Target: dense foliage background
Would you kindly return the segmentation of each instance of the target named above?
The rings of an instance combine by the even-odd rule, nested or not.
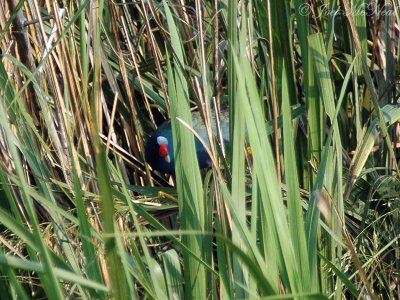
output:
[[[2,299],[137,299],[235,299],[348,298],[393,299],[400,295],[399,204],[400,186],[398,165],[400,138],[398,97],[399,1],[336,0],[314,1],[250,0],[200,1],[6,0],[0,2],[0,227],[0,294]],[[159,124],[170,117],[173,125],[176,164],[176,177],[155,172],[146,164],[143,150],[147,138]],[[198,170],[190,110],[200,111],[212,142],[208,149],[214,166],[208,170]],[[223,145],[212,115],[224,107],[229,107],[230,143]]]

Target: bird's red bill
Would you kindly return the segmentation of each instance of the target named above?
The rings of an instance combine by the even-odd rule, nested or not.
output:
[[[168,149],[168,145],[166,144],[161,144],[159,148],[159,154],[161,157],[165,157],[169,155]]]

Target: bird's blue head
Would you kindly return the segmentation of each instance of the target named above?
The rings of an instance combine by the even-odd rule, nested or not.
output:
[[[173,148],[171,125],[169,121],[158,128],[154,133],[148,140],[146,144],[145,151],[146,160],[152,167],[154,169],[162,173],[175,174],[175,165]]]
[[[167,121],[157,128],[153,135],[147,141],[145,149],[146,161],[151,165],[153,169],[162,173],[175,174],[175,160],[173,142],[171,122]],[[195,137],[196,156],[201,169],[211,167],[211,161],[209,156],[201,141]],[[192,121],[193,119],[193,127],[197,134],[208,147],[210,146],[207,130],[199,114],[193,114]],[[222,133],[224,142],[229,141],[229,115],[223,112],[220,116]]]

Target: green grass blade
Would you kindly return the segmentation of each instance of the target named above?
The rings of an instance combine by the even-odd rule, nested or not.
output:
[[[290,109],[289,96],[285,91],[287,90],[286,80],[286,73],[284,72],[282,89],[283,93],[282,98],[282,110],[284,125],[283,124],[284,150],[285,181],[287,186],[288,208],[288,221],[295,254],[298,260],[298,264],[300,269],[301,279],[304,291],[312,291],[311,288],[310,267],[308,257],[308,251],[305,232],[303,216],[303,210],[301,206],[301,202],[298,175],[296,164],[296,155],[293,147],[289,146],[294,144],[294,139],[292,126],[292,118]],[[315,266],[311,266],[313,269]]]
[[[168,71],[168,88],[169,98],[171,105],[171,119],[175,159],[175,165],[179,206],[179,213],[182,226],[182,230],[204,230],[205,209],[204,205],[203,188],[198,165],[197,159],[193,159],[196,155],[194,136],[180,120],[184,121],[188,126],[192,126],[190,109],[189,108],[189,93],[187,83],[182,70],[180,66],[185,65],[181,40],[169,7],[164,0],[163,3],[166,14],[169,28],[171,35],[171,45],[174,52],[174,66],[169,62],[167,67]],[[187,298],[206,299],[207,295],[204,266],[187,254],[184,254],[185,280],[186,285],[185,294]],[[194,254],[200,258],[205,256],[205,251],[209,251],[211,245],[205,245],[204,239],[199,236],[184,236],[183,242]]]

